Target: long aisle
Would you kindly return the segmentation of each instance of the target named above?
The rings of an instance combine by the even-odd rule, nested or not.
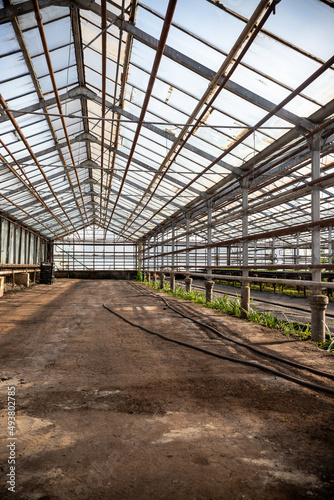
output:
[[[0,337],[1,395],[0,498],[65,500],[78,499],[174,500],[241,499],[273,500],[330,499],[333,493],[333,397],[297,385],[254,367],[216,358],[166,341],[132,326],[102,306],[106,302],[120,316],[167,336],[228,356],[248,360],[252,355],[246,350],[239,351],[234,344],[221,342],[202,327],[194,324],[167,308],[163,302],[147,295],[143,287],[135,289],[126,281],[58,280],[53,286],[38,285],[24,292],[8,295],[0,299],[1,332]],[[216,325],[227,334],[288,357],[334,373],[332,359],[308,343],[299,349],[296,343],[264,328],[220,315],[200,306],[178,301],[178,307],[187,313]],[[15,387],[15,497],[8,489],[8,387]],[[334,383],[314,376],[313,381],[334,387]]]

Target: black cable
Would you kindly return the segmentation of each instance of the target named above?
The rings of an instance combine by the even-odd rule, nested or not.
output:
[[[334,390],[329,388],[316,385],[299,379],[262,365],[253,362],[230,357],[218,354],[196,346],[165,336],[159,333],[146,328],[133,322],[107,306],[108,301],[102,305],[103,307],[127,323],[148,333],[159,337],[163,339],[198,351],[211,356],[236,363],[242,364],[265,371],[298,384],[314,390],[325,392],[334,396]]]
[[[308,366],[291,361],[269,353],[264,352],[259,349],[255,347],[240,341],[234,339],[223,334],[213,327],[188,316],[172,307],[167,301],[164,297],[154,294],[152,291],[149,295],[157,298],[162,300],[166,305],[168,307],[175,312],[199,325],[208,329],[223,339],[241,346],[246,348],[252,351],[275,360],[282,362],[299,369],[306,370],[317,375],[328,378],[334,381],[334,375],[326,373]]]

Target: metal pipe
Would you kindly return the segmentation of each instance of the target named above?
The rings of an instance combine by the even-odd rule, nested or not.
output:
[[[101,0],[101,20],[102,42],[102,55],[101,53],[102,61],[102,93],[101,116],[103,117],[105,116],[106,94],[106,63],[107,55],[106,51],[107,41],[106,25],[107,27],[106,17],[107,9],[106,4],[106,0]],[[103,177],[103,172],[104,146],[105,126],[105,122],[106,121],[102,120],[101,131],[101,173],[100,196],[100,225],[102,222],[102,217],[103,185],[104,175]]]
[[[334,225],[334,217],[331,217],[314,222],[310,222],[287,227],[278,229],[271,231],[267,231],[262,233],[250,234],[246,237],[243,236],[222,241],[210,244],[210,248],[218,247],[222,247],[243,242],[246,238],[249,241],[253,240],[266,239],[294,234],[298,232],[309,232],[310,229],[317,226],[322,227],[329,227]],[[188,251],[190,251],[208,248],[208,245],[198,245],[189,248]],[[184,248],[173,252],[176,254],[185,252],[188,249]],[[165,252],[164,256],[169,254],[172,252]]]
[[[189,232],[190,226],[190,214],[187,214],[186,219],[186,250],[185,248],[186,254],[186,268],[188,272],[190,266],[189,264],[190,258],[189,252],[190,246],[190,236]],[[179,252],[174,252],[177,253]]]
[[[207,206],[208,213],[207,214],[207,244],[211,246],[212,240],[212,202],[210,201]],[[207,260],[208,274],[211,274],[212,256],[212,252],[211,247],[207,247]]]
[[[320,221],[321,216],[320,211],[320,199],[321,193],[319,183],[317,183],[312,185],[311,198],[311,206],[313,227],[312,228],[312,265],[320,265],[320,239],[321,235],[320,230],[320,226],[317,225]],[[320,179],[320,151],[322,146],[322,142],[320,134],[312,137],[309,141],[309,145],[312,157],[311,165],[312,175],[312,181]],[[312,280],[317,282],[321,280],[321,273],[320,269],[314,269],[312,272]],[[314,293],[321,293],[321,290],[314,290]]]

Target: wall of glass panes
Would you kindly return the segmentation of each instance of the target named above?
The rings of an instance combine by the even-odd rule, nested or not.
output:
[[[56,270],[66,270],[70,271],[75,270],[137,270],[137,249],[136,245],[128,244],[108,243],[102,244],[93,244],[93,242],[73,242],[69,244],[61,242],[54,242],[54,261]]]
[[[21,264],[38,265],[42,262],[47,260],[47,241],[36,234],[21,226],[0,216],[0,262],[3,264]]]

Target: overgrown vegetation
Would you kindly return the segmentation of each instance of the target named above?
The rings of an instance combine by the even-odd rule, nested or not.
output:
[[[136,278],[134,279],[138,282],[143,282],[143,273],[139,267],[137,270]]]
[[[278,330],[284,335],[301,340],[311,340],[311,329],[308,322],[306,325],[291,321],[284,315],[285,319],[281,320],[272,313],[258,311],[251,307],[247,317],[248,321],[262,325],[266,327]],[[190,300],[197,303],[235,317],[240,318],[241,308],[241,302],[239,297],[232,299],[225,294],[220,298],[216,298],[211,302],[207,304],[204,293],[194,290],[187,292],[183,287],[176,287],[174,292],[171,291],[169,282],[164,283],[163,291],[185,300]],[[318,347],[334,353],[334,338],[330,333],[328,327],[326,327],[329,340],[317,343]],[[153,281],[149,282],[145,280],[141,283],[148,286],[156,290],[160,290],[160,281]]]

